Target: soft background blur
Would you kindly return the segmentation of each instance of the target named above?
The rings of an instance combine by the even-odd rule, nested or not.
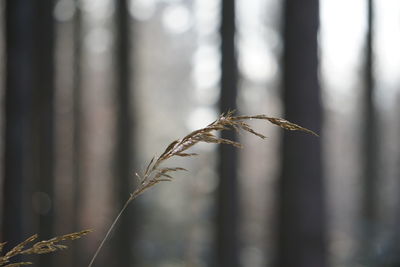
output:
[[[201,145],[193,149],[201,156],[170,163],[187,168],[191,172],[175,174],[176,181],[159,185],[147,192],[131,205],[96,261],[95,266],[157,266],[164,267],[197,266],[250,267],[273,266],[319,267],[328,266],[400,266],[400,118],[400,2],[395,0],[319,0],[220,0],[2,0],[0,21],[1,157],[0,240],[9,242],[9,247],[35,233],[44,238],[89,228],[96,229],[89,236],[69,244],[69,250],[34,258],[35,266],[86,266],[116,214],[135,186],[134,173],[142,171],[153,155],[161,153],[167,144],[193,130],[206,125],[227,109],[237,109],[239,114],[264,114],[286,118],[320,133],[320,138],[284,131],[272,125],[252,121],[255,128],[269,137],[265,142],[247,133],[236,137],[245,145],[244,149],[221,149],[213,145]]]

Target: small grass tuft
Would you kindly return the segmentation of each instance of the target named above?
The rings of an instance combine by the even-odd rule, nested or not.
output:
[[[10,259],[18,255],[41,254],[45,254],[68,248],[64,245],[58,243],[65,241],[78,239],[86,235],[93,230],[83,230],[85,231],[76,232],[60,236],[55,237],[48,240],[44,240],[36,242],[30,247],[26,248],[28,245],[38,239],[38,235],[36,234],[28,238],[24,241],[20,243],[13,248],[2,256],[0,256],[0,266],[9,267],[16,267],[20,266],[29,265],[33,262],[26,262],[10,263]],[[0,244],[0,253],[2,253],[6,242]]]

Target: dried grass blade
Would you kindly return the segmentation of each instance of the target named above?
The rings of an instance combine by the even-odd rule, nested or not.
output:
[[[253,115],[251,116],[235,116],[231,118],[232,120],[236,121],[243,120],[260,119],[265,119],[270,118],[264,115]]]
[[[303,127],[297,124],[293,123],[281,118],[271,117],[269,117],[265,115],[254,115],[252,116],[240,116],[232,117],[231,119],[236,121],[250,119],[256,119],[267,120],[272,123],[284,129],[294,131],[302,131],[316,136],[320,136],[318,134],[313,131]]]
[[[175,146],[177,144],[181,141],[178,140],[176,140],[174,141],[168,145],[164,152],[159,156],[159,159],[163,158],[166,154],[172,151],[172,150]]]
[[[83,230],[83,231],[66,234],[61,236],[55,237],[51,239],[42,241],[39,243],[55,243],[67,240],[75,240],[80,238],[86,235],[91,232],[93,232],[93,230],[89,229],[85,230]]]
[[[175,155],[182,157],[186,157],[197,156],[199,155],[196,153],[176,153]]]
[[[159,180],[161,180],[157,178],[164,177],[165,177],[171,180],[173,179],[173,177],[163,172],[159,172],[155,175],[154,179]]]
[[[242,148],[242,144],[241,144],[238,142],[233,141],[228,139],[222,138],[218,138],[214,136],[203,136],[203,137],[200,141],[208,143],[222,144],[226,144],[234,146],[240,148]]]
[[[267,137],[253,130],[249,125],[245,123],[240,121],[237,125],[242,129],[259,137],[263,139],[267,139],[265,138]]]
[[[149,163],[146,168],[145,173],[145,177],[147,175],[149,171],[151,166],[155,159],[155,156],[154,156]]]
[[[173,181],[173,178],[157,178],[157,182],[169,182]]]
[[[136,172],[135,173],[136,178],[140,181],[138,182],[142,181],[142,177]]]
[[[233,116],[236,111],[237,110],[228,110],[227,112],[223,113],[220,115],[220,119],[223,118],[228,118]]]
[[[180,167],[172,167],[174,168],[169,167],[168,168],[164,168],[162,169],[163,173],[177,171],[188,171],[187,169]]]
[[[17,245],[12,249],[8,252],[7,251],[6,255],[3,257],[8,258],[12,257],[20,253],[27,244],[32,242],[38,238],[38,235],[36,234],[28,238],[24,241]]]
[[[58,236],[48,240],[44,240],[36,243],[30,248],[20,252],[20,254],[44,254],[67,248],[67,246],[59,244],[55,244],[57,243],[68,240],[74,240],[80,238],[89,233],[93,231],[91,230],[82,230],[84,231],[76,232],[60,236]]]
[[[294,123],[288,121],[284,119],[278,118],[274,118],[268,117],[267,120],[276,125],[287,130],[296,131],[301,131],[309,133],[316,136],[320,136],[314,132],[313,131],[306,128],[300,126]]]
[[[180,171],[182,170],[187,171],[186,169],[180,167],[176,167],[174,168],[164,168],[158,171],[157,173],[154,177],[157,181],[161,181],[163,180],[159,178],[161,177],[165,177],[168,179],[166,180],[172,181],[173,179],[173,177],[166,173]]]
[[[210,126],[206,127],[208,128],[204,128],[210,131],[217,131],[230,130],[230,128],[223,125],[212,125]]]
[[[196,135],[192,137],[191,138],[186,140],[182,140],[179,145],[177,145],[173,152],[171,156],[176,155],[184,151],[185,151],[199,142],[198,141],[196,137],[199,135]],[[163,161],[168,158],[163,158],[162,161]]]

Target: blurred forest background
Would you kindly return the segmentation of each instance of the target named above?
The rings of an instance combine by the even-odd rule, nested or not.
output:
[[[124,215],[94,266],[145,266],[175,267],[188,266],[249,267],[400,266],[400,48],[400,2],[395,0],[284,0],[36,0],[2,0],[1,4],[0,37],[1,157],[0,238],[9,248],[35,233],[44,238],[89,228],[96,229],[91,235],[70,244],[69,250],[34,258],[35,266],[86,266],[113,219],[134,188],[134,173],[142,171],[153,155],[161,153],[167,144],[193,130],[208,124],[222,112],[235,108],[241,114],[265,114],[284,118],[320,133],[319,138],[301,133],[287,132],[271,125],[254,122],[254,128],[270,137],[264,141],[247,134],[232,136],[244,144],[244,149],[203,145],[194,149],[200,156],[179,162],[189,173],[176,174],[176,182],[155,187],[135,201]]]

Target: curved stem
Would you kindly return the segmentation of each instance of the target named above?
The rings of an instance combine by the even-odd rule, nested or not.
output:
[[[88,266],[89,267],[90,267],[93,265],[94,261],[99,253],[105,242],[108,238],[115,226],[121,216],[131,201],[132,199],[132,197],[130,197],[126,202],[119,213],[118,214],[111,225],[102,241],[97,249],[90,262]]]

